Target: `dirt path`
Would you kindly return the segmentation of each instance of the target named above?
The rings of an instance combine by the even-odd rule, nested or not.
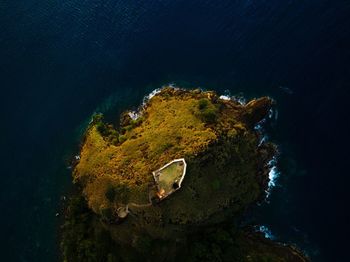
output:
[[[132,202],[128,203],[126,206],[126,211],[129,212],[129,207],[131,206],[139,208],[148,207],[152,206],[151,193],[150,191],[148,197],[149,198],[149,202],[145,204],[139,204]]]

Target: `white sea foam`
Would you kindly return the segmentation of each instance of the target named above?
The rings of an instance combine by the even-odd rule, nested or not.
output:
[[[243,96],[232,96],[231,99],[237,102],[242,105],[244,105],[248,102],[247,101]]]
[[[161,88],[157,88],[152,91],[147,95],[144,97],[143,102],[143,106],[151,99],[156,95],[162,91],[162,89],[167,88],[165,87],[170,87],[176,89],[180,89],[178,88],[177,88],[175,83],[170,83],[165,85],[164,84]]]
[[[262,132],[263,129],[261,123],[259,123],[255,125],[254,128],[256,131]]]
[[[128,114],[132,120],[136,120],[140,117],[140,113],[135,111],[132,111],[128,112]]]
[[[161,92],[162,88],[158,88],[156,89],[155,89],[149,94],[144,97],[144,103],[148,101],[156,95]]]
[[[266,226],[262,225],[257,227],[257,231],[262,232],[264,234],[265,238],[271,239],[271,240],[275,239],[275,237],[272,233],[271,230]]]
[[[259,142],[258,147],[259,147],[267,141],[268,141],[268,137],[269,136],[266,135],[262,136],[262,137]]]
[[[278,173],[277,168],[278,167],[274,166],[270,169],[269,176],[269,181],[268,185],[270,189],[271,188],[275,186],[276,186],[276,181],[279,175],[279,171]]]
[[[241,97],[236,100],[242,105],[245,105],[247,102],[245,98]]]
[[[259,147],[269,140],[269,139],[268,135],[265,134],[263,126],[264,121],[260,121],[259,123],[254,126],[254,129],[258,134],[260,138],[260,140],[258,144],[258,148]]]
[[[274,157],[268,162],[268,166],[270,169],[269,174],[269,178],[268,187],[266,191],[266,199],[268,199],[271,193],[271,191],[277,184],[277,180],[280,174],[280,173],[277,168],[277,161],[276,157]]]
[[[277,155],[275,155],[267,164],[267,168],[269,168],[269,172],[268,174],[269,180],[267,188],[265,192],[266,192],[266,196],[265,201],[269,202],[268,201],[268,199],[271,193],[273,188],[277,185],[277,180],[280,174],[280,173],[277,168]],[[269,140],[269,136],[267,135],[266,134],[264,128],[264,124],[267,120],[265,118],[255,125],[254,128],[260,138],[258,145],[259,148],[261,146]],[[276,117],[275,115],[277,111],[273,110],[270,110],[269,113],[268,118],[271,118]]]
[[[242,96],[241,95],[237,96],[231,96],[228,90],[226,90],[224,95],[220,95],[219,98],[219,99],[226,100],[226,101],[233,100],[237,102],[242,105],[245,105],[246,103],[246,99]]]
[[[231,98],[229,96],[225,95],[221,95],[219,98],[223,100],[227,100],[225,101],[231,100]]]
[[[274,120],[272,121],[276,121],[278,118],[278,110],[276,109],[272,109],[272,107],[269,111],[268,118]]]

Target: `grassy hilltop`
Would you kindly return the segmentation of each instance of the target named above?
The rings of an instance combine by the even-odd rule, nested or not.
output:
[[[259,145],[260,139],[253,127],[266,116],[271,108],[273,101],[267,97],[255,99],[244,105],[232,100],[221,99],[216,93],[197,90],[186,90],[167,87],[151,98],[140,108],[137,118],[127,112],[122,114],[120,123],[113,125],[105,123],[101,115],[96,115],[88,129],[81,149],[80,160],[77,164],[73,173],[74,181],[82,190],[82,197],[74,198],[67,213],[67,221],[63,228],[63,238],[62,247],[67,261],[82,261],[90,256],[92,261],[137,261],[140,257],[157,259],[163,261],[171,261],[186,254],[183,260],[192,261],[231,261],[227,256],[236,257],[238,261],[303,261],[292,255],[289,249],[272,243],[260,241],[256,235],[238,229],[234,222],[248,206],[264,196],[267,185],[269,169],[267,163],[275,153],[275,146],[268,143]],[[154,181],[152,173],[175,158],[185,158],[188,166],[185,178],[180,189],[165,200],[150,203],[150,199],[156,196]],[[81,246],[73,241],[82,233],[89,242]],[[128,206],[129,214],[121,221],[119,210]],[[83,256],[82,260],[77,257],[69,259],[71,253]],[[97,252],[105,259],[93,260]],[[200,233],[207,232],[208,238],[198,237]],[[104,240],[100,240],[100,232],[104,232]],[[293,260],[285,260],[289,254]],[[208,241],[218,246],[208,245]],[[258,249],[258,245],[267,247]],[[248,256],[253,260],[244,260]]]

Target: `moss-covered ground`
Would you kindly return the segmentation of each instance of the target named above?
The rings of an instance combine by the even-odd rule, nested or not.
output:
[[[101,115],[96,115],[86,132],[79,159],[73,174],[74,182],[82,188],[80,200],[84,202],[83,208],[73,208],[81,203],[72,201],[72,207],[68,210],[66,223],[63,229],[63,239],[62,246],[65,258],[69,261],[136,261],[140,258],[147,260],[173,261],[185,254],[184,261],[303,261],[301,260],[284,260],[286,253],[275,253],[272,247],[280,248],[277,244],[263,242],[237,229],[235,223],[246,208],[264,196],[268,181],[268,162],[276,153],[274,145],[267,143],[260,144],[260,139],[253,127],[268,114],[273,102],[269,97],[254,99],[244,106],[233,100],[223,100],[213,92],[165,88],[140,107],[138,119],[132,119],[126,112],[122,115],[120,123],[105,124]],[[178,158],[185,158],[187,165],[186,176],[180,189],[162,201],[149,206],[149,197],[156,192],[152,171],[157,170],[172,160]],[[123,220],[118,219],[117,210],[129,204],[129,215]],[[100,232],[104,232],[104,241],[101,241]],[[258,243],[267,245],[260,249]]]
[[[292,247],[276,243],[263,237],[261,233],[256,232],[250,228],[240,230],[233,221],[203,228],[198,232],[190,234],[184,241],[153,239],[146,235],[140,235],[135,241],[133,246],[123,245],[113,240],[106,224],[93,213],[88,207],[85,199],[80,196],[74,196],[70,201],[66,216],[66,222],[62,227],[63,236],[61,245],[65,262],[127,262],[150,261],[164,261],[173,262],[177,261],[190,262],[304,262],[308,261],[302,253]]]
[[[117,198],[112,202],[105,196],[109,188],[122,186],[127,188],[128,199],[133,202],[147,202],[150,188],[153,182],[152,171],[156,170],[173,159],[184,157],[188,160],[206,152],[211,144],[222,143],[223,139],[234,141],[244,141],[245,145],[235,147],[236,159],[247,157],[256,157],[248,154],[255,154],[256,138],[252,133],[248,132],[246,124],[241,118],[244,113],[253,113],[254,108],[245,108],[236,102],[220,100],[214,92],[176,90],[171,88],[165,88],[157,95],[152,98],[141,110],[139,119],[135,120],[129,119],[118,129],[106,124],[99,118],[89,127],[81,152],[81,159],[75,169],[74,180],[84,185],[84,193],[87,198],[90,207],[97,213],[102,209],[118,204],[127,204]],[[271,100],[265,99],[265,103],[269,108]],[[217,162],[225,156],[217,155]],[[251,152],[238,152],[251,148]]]

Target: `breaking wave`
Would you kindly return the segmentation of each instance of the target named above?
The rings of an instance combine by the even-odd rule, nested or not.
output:
[[[259,225],[261,226],[256,226],[256,231],[259,232],[263,233],[265,238],[273,240],[275,239],[275,237],[272,233],[270,229],[267,226],[263,225]]]
[[[226,95],[221,95],[219,98],[223,100],[228,100],[226,101],[231,100],[231,97],[230,97]]]
[[[247,101],[246,100],[242,94],[240,94],[232,96],[231,97],[230,92],[229,90],[225,90],[224,95],[220,95],[219,97],[220,99],[228,101],[228,100],[232,100],[237,102],[242,105],[245,105]]]
[[[269,178],[268,187],[266,191],[266,199],[268,199],[271,193],[273,187],[274,188],[276,186],[278,177],[279,177],[280,173],[277,168],[277,157],[275,156],[268,162],[268,166],[270,169],[269,174]]]

